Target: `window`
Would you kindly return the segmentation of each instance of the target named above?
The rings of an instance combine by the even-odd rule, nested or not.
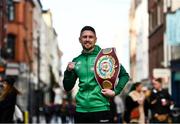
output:
[[[8,6],[7,7],[8,19],[9,21],[13,21],[15,18],[15,12],[13,0],[8,0],[7,3]]]
[[[157,17],[158,25],[161,25],[163,22],[163,2],[161,0],[159,3],[158,1],[157,8]]]
[[[16,38],[15,35],[9,34],[8,33],[7,42],[5,46],[6,51],[5,49],[6,53],[5,51],[6,55],[5,58],[8,59],[12,59],[10,60],[15,59],[15,42]]]
[[[152,16],[153,20],[152,18],[153,24],[152,23],[153,27],[154,30],[157,26],[157,8],[154,8],[153,15],[152,14],[153,18]]]
[[[149,16],[149,32],[152,32],[153,31],[152,18],[152,13],[150,13]]]
[[[161,7],[158,3],[157,10],[157,14],[158,18],[157,16],[158,20],[158,25],[162,24],[161,23]]]
[[[156,28],[157,26],[157,8],[154,9],[154,10],[149,13],[149,30],[151,34]]]
[[[135,8],[137,8],[142,1],[143,0],[135,0]]]

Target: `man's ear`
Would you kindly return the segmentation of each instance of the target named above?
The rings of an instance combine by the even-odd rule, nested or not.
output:
[[[79,36],[79,41],[81,44],[81,38]]]
[[[97,36],[95,39],[95,44],[97,41]]]

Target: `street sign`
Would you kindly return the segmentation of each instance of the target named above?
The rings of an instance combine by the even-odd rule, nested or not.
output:
[[[10,75],[15,76],[19,75],[20,71],[19,73],[19,64],[17,63],[7,63],[6,69],[5,72],[6,75]]]
[[[165,77],[170,76],[171,72],[170,73],[170,69],[156,68],[154,69],[153,70],[153,77],[157,78],[161,77],[161,78]]]
[[[16,76],[19,75],[19,69],[15,68],[14,69],[12,68],[7,68],[5,73],[7,74],[5,75],[12,75]]]
[[[159,68],[155,68],[154,70],[153,68],[153,77],[156,78],[162,78],[163,80],[162,85],[163,83],[162,87],[163,85],[163,88],[168,88],[170,84],[171,74],[171,73],[170,69]]]

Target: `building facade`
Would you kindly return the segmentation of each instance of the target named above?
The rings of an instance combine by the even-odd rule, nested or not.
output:
[[[32,1],[20,0],[22,1],[6,0],[6,4],[2,5],[6,8],[6,20],[4,24],[5,31],[4,29],[3,31],[4,35],[2,35],[3,37],[1,48],[1,56],[6,62],[6,75],[9,75],[17,77],[18,81],[19,82],[15,84],[22,93],[23,94],[18,97],[18,104],[23,108],[21,109],[26,110],[28,105],[27,97],[28,91],[28,76],[26,76],[30,73],[22,69],[22,65],[26,65],[29,69],[31,68],[32,56],[32,27],[32,18],[33,12],[32,14],[33,7],[34,5]]]
[[[165,29],[164,16],[163,10],[164,4],[163,0],[149,0],[148,3],[149,22],[149,70],[150,78],[154,77],[153,76],[153,69],[156,68],[164,68],[163,64],[164,60],[164,33]]]
[[[140,81],[148,81],[149,75],[148,64],[149,66],[148,57],[148,12],[146,11],[147,9],[147,0],[133,0],[131,1],[130,16],[129,15],[130,23],[130,28],[129,32],[130,36],[130,60],[131,70],[130,72],[132,79],[133,82]]]
[[[0,56],[1,54],[1,49],[5,39],[6,25],[7,17],[6,16],[7,12],[6,5],[7,0],[1,0],[0,3]]]
[[[164,44],[165,52],[165,56],[164,54],[165,60],[165,64],[164,62],[165,67],[169,68],[171,72],[170,82],[171,82],[169,89],[169,90],[172,95],[173,99],[175,103],[175,106],[180,108],[180,90],[179,92],[180,84],[180,36],[180,26],[179,22],[180,18],[180,1],[176,0],[167,0],[164,5],[164,10],[166,21],[166,29],[164,34],[165,40],[165,46]]]
[[[15,76],[17,79],[15,86],[20,90],[21,94],[17,99],[17,103],[23,111],[27,111],[29,116],[29,122],[33,122],[34,116],[38,123],[39,122],[40,112],[45,104],[49,104],[54,102],[54,88],[59,88],[60,76],[59,78],[60,70],[60,64],[62,53],[58,46],[57,34],[52,24],[52,16],[53,15],[49,16],[50,11],[44,13],[40,0],[1,0],[0,3],[0,27],[1,25],[0,32],[0,59],[4,62],[6,66],[5,71],[5,75]],[[51,21],[51,26],[46,20],[43,16],[46,13]]]
[[[136,37],[137,35],[135,23],[135,12],[136,8],[135,1],[133,0],[131,0],[130,10],[129,17],[129,24],[130,22],[129,30],[129,34],[130,44],[129,42],[130,48],[130,73],[131,79],[134,83],[135,82],[137,77],[136,76],[136,41],[137,37]]]
[[[46,101],[55,101],[54,100],[57,94],[53,94],[55,95],[53,99],[50,99],[48,100],[48,98],[52,98],[53,97],[49,97],[53,95],[52,92],[54,92],[53,89],[59,87],[61,90],[62,92],[62,87],[60,87],[60,81],[61,79],[59,74],[60,68],[60,59],[62,55],[62,53],[59,48],[58,45],[57,34],[54,28],[53,29],[52,12],[51,14],[50,10],[44,10],[43,13],[43,19],[46,25],[46,30],[44,30],[46,35],[45,34],[47,42],[42,48],[42,52],[47,54],[44,55],[48,55],[46,57],[47,60],[43,60],[41,61],[45,64],[48,64],[49,74],[51,80],[50,81],[48,87],[49,87],[46,93]],[[62,101],[59,98],[59,102],[57,101],[55,102],[59,103]],[[43,78],[44,73],[41,73]]]

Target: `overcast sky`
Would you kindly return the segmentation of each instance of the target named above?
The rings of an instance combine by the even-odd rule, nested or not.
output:
[[[59,47],[63,53],[62,62],[62,71],[64,71],[68,62],[71,61],[75,57],[79,55],[82,50],[81,45],[78,40],[80,31],[83,26],[88,25],[92,26],[95,28],[97,35],[97,45],[100,45],[101,48],[112,47],[116,47],[117,52],[120,63],[122,63],[129,73],[129,52],[128,25],[129,21],[128,19],[130,4],[130,0],[41,0],[44,9],[50,9],[52,13],[53,19],[53,24],[58,36]]]

